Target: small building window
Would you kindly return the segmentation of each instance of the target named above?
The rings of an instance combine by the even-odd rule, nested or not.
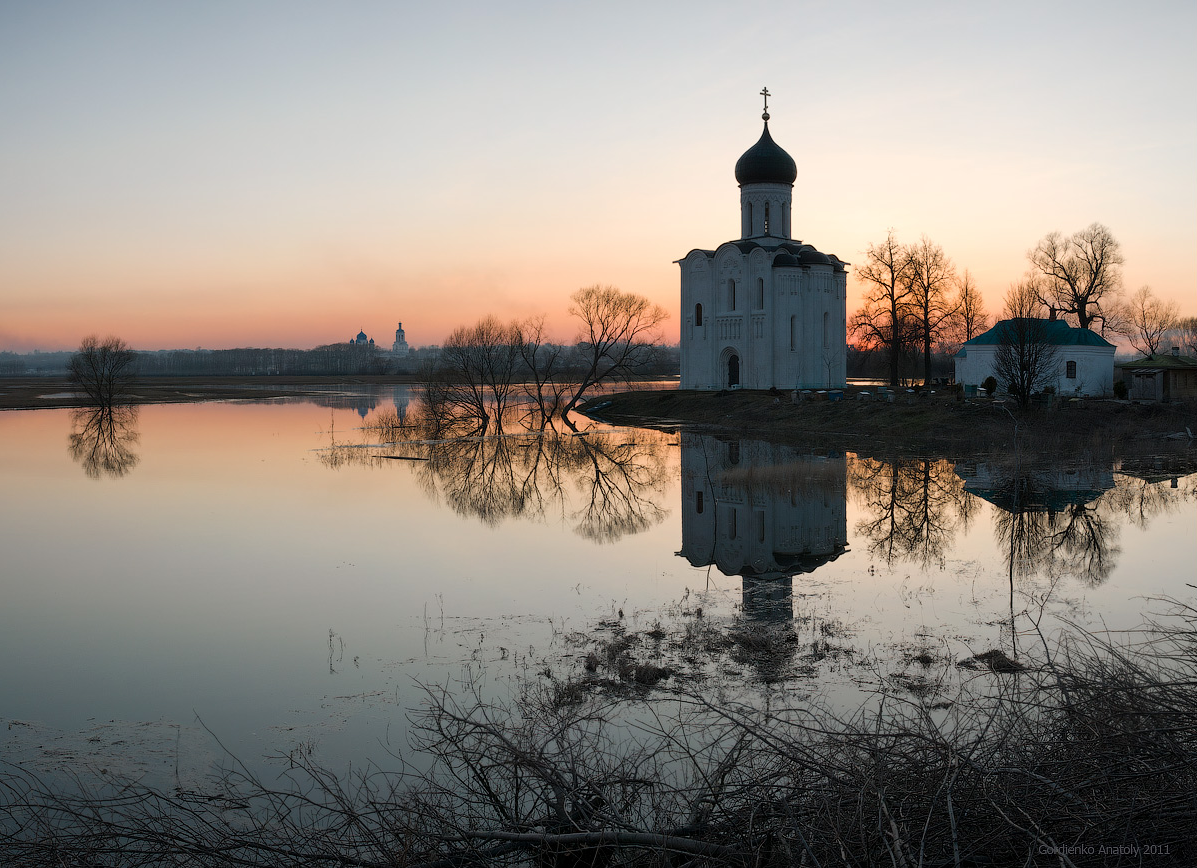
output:
[[[735,311],[737,306],[735,279],[729,279],[727,285],[727,300],[728,310]]]
[[[697,326],[703,326],[703,312],[701,303],[695,304],[694,324]]]
[[[823,347],[829,347],[829,312],[823,312]]]
[[[764,235],[770,235],[770,205],[766,201],[764,208]]]
[[[1071,379],[1075,379],[1077,375],[1076,372],[1076,362],[1071,360],[1066,362],[1066,378]]]
[[[703,513],[704,507],[704,502],[703,491],[700,490],[696,492],[696,513],[700,514]]]
[[[796,330],[796,316],[791,315],[789,322],[790,351],[794,351],[796,348],[797,339]]]
[[[733,507],[730,511],[729,520],[729,531],[728,538],[733,540],[737,538],[737,510]]]
[[[763,278],[757,278],[756,290],[755,309],[760,310],[764,309],[764,282]]]

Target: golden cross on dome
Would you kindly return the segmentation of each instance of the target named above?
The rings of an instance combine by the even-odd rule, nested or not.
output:
[[[764,98],[764,111],[762,116],[765,121],[769,120],[768,107],[768,98],[770,95],[766,85],[760,93]]]

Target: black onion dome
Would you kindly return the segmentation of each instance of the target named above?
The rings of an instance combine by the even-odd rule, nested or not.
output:
[[[829,257],[810,246],[805,246],[798,257],[802,265],[831,265],[832,263]]]
[[[788,153],[774,142],[770,135],[766,122],[763,132],[758,142],[745,152],[736,163],[735,170],[736,180],[740,185],[762,183],[780,183],[793,184],[797,175],[796,163]]]

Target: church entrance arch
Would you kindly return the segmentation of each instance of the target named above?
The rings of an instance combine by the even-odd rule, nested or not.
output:
[[[723,388],[733,388],[741,385],[741,378],[742,356],[738,349],[734,347],[725,347],[722,351],[719,358],[719,376],[723,383]]]

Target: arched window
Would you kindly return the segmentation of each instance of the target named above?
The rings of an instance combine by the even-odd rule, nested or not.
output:
[[[1075,379],[1077,375],[1076,372],[1076,361],[1066,361],[1066,378]]]
[[[829,347],[829,312],[823,312],[823,347]]]
[[[734,279],[729,279],[727,285],[727,298],[728,310],[732,311],[736,310],[736,285]]]
[[[695,304],[694,324],[697,326],[703,326],[703,312],[701,303]]]
[[[729,529],[728,538],[734,540],[737,536],[737,511],[734,507],[730,510],[729,521]]]
[[[699,515],[703,512],[704,506],[704,500],[703,491],[696,491],[696,511]]]
[[[792,351],[796,350],[797,337],[796,330],[797,327],[796,322],[796,316],[791,315],[789,322],[790,350]]]
[[[764,308],[764,282],[763,278],[758,278],[757,281],[756,290],[755,309],[760,310]]]
[[[764,208],[764,234],[769,236],[770,232],[769,230],[770,224],[770,206],[768,202],[766,202]]]
[[[733,355],[728,359],[727,366],[727,384],[728,388],[740,385],[740,361],[738,355]]]

